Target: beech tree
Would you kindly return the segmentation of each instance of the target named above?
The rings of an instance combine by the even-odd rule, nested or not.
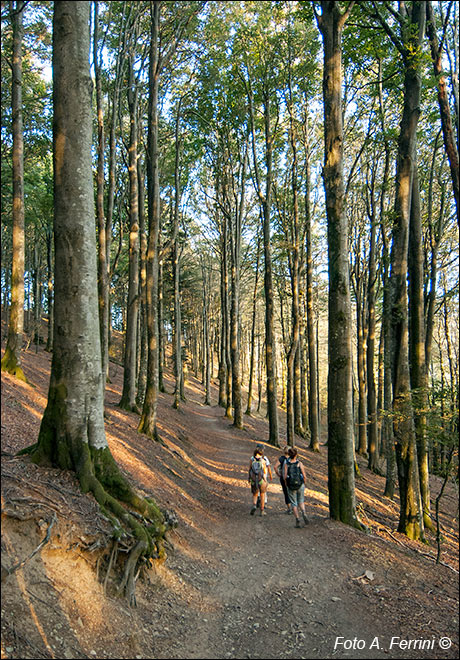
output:
[[[11,67],[12,73],[11,105],[12,117],[13,151],[12,157],[13,203],[12,211],[13,221],[11,294],[11,304],[8,327],[7,345],[1,363],[1,369],[14,375],[21,380],[26,380],[22,367],[20,357],[23,339],[24,315],[24,263],[25,247],[24,224],[24,149],[23,126],[22,89],[22,53],[23,31],[23,14],[25,3],[21,1],[10,2],[10,13],[13,31],[13,42]]]
[[[424,531],[421,504],[416,439],[411,392],[409,361],[408,304],[407,280],[408,264],[409,229],[413,200],[416,154],[415,150],[417,125],[420,112],[421,79],[420,68],[420,53],[425,24],[424,2],[414,2],[398,14],[399,35],[390,26],[374,4],[381,23],[390,38],[399,50],[404,67],[404,97],[398,144],[394,215],[392,232],[391,267],[389,283],[391,302],[391,339],[393,406],[393,419],[400,497],[400,508],[399,531],[415,539],[424,539]]]
[[[342,83],[341,44],[343,28],[355,2],[349,2],[343,14],[338,2],[322,1],[320,16],[315,9],[317,22],[323,38],[324,61],[323,80],[324,124],[324,177],[328,230],[329,292],[329,363],[328,386],[328,466],[329,508],[331,517],[357,527],[361,527],[356,514],[354,475],[354,442],[352,396],[351,302],[350,294],[346,216],[344,212],[343,155],[343,135],[341,93]]]
[[[162,514],[155,504],[139,497],[120,471],[108,447],[104,425],[104,375],[102,370],[97,291],[97,274],[95,216],[92,171],[92,86],[89,67],[89,40],[90,2],[59,1],[54,4],[53,31],[53,100],[54,120],[53,143],[54,177],[55,295],[55,330],[48,400],[41,424],[37,443],[27,450],[35,463],[49,464],[76,472],[83,492],[92,492],[101,507],[113,521],[118,530],[132,536],[135,541],[127,564],[126,587],[130,600],[134,600],[134,574],[140,556],[162,556],[164,552],[162,543],[165,527]],[[129,512],[130,507],[142,516],[140,520]]]
[[[134,62],[135,56],[134,49],[139,32],[139,15],[136,14],[130,27],[132,36],[128,48],[128,79],[127,100],[129,112],[129,138],[127,146],[128,158],[129,192],[129,266],[127,308],[126,334],[124,359],[123,391],[119,406],[131,411],[137,411],[136,395],[137,357],[138,334],[139,326],[138,319],[140,304],[139,266],[140,256],[139,199],[138,155],[139,125],[138,117],[139,111],[139,85],[134,68]]]

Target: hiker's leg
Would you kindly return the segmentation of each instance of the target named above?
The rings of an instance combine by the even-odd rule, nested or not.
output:
[[[257,498],[258,496],[259,491],[257,485],[252,483],[251,485],[252,499],[253,504],[250,512],[252,516],[253,515],[256,509]]]
[[[298,504],[302,514],[306,514],[305,513],[304,492],[305,488],[303,484],[302,484],[298,491]]]
[[[261,514],[261,516],[263,511],[264,513],[266,494],[268,484],[266,481],[262,481],[260,485],[260,504]]]
[[[292,491],[288,488],[289,501],[290,499],[291,506],[295,516],[296,522],[296,527],[298,522],[300,524],[298,516],[297,497],[297,491]]]
[[[280,481],[283,491],[285,502],[286,503],[288,512],[292,511],[291,510],[291,503],[289,497],[285,480],[281,477]]]
[[[305,487],[303,483],[302,485],[298,492],[298,497],[299,505],[305,525],[309,523],[308,519],[306,515],[304,497],[304,495]]]

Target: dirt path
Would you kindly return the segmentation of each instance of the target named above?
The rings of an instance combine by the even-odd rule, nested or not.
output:
[[[147,571],[137,585],[137,609],[132,609],[97,577],[99,562],[90,547],[97,546],[105,523],[92,499],[83,496],[74,477],[51,469],[40,469],[13,456],[36,436],[46,401],[50,356],[41,350],[24,354],[24,365],[33,387],[2,375],[2,571],[29,557],[43,538],[52,510],[58,515],[50,542],[2,585],[2,658],[154,658],[158,659],[335,658],[458,658],[458,573],[429,561],[421,552],[434,552],[396,537],[397,503],[382,499],[382,479],[363,470],[363,477],[357,485],[357,498],[374,532],[370,536],[329,520],[327,498],[327,456],[324,448],[319,455],[309,452],[304,441],[297,445],[308,474],[306,504],[310,525],[296,530],[292,516],[287,516],[277,476],[269,487],[267,517],[250,516],[251,498],[246,469],[255,443],[267,437],[266,419],[245,417],[245,430],[235,431],[219,407],[203,406],[202,384],[189,377],[186,404],[174,411],[171,395],[161,394],[159,402],[159,433],[165,444],[155,443],[137,433],[138,416],[118,409],[122,386],[121,369],[111,364],[111,383],[107,388],[106,431],[110,448],[121,467],[142,492],[153,496],[161,506],[175,511],[180,524],[171,532],[166,564]],[[451,565],[458,568],[458,494],[452,488],[443,501],[443,524]],[[266,454],[274,466],[280,451],[266,444]],[[444,637],[452,639],[452,647],[442,650],[439,641]],[[403,642],[390,648],[392,637]],[[112,572],[114,588],[120,578]]]
[[[369,538],[365,535],[332,522],[323,514],[317,513],[314,503],[307,501],[307,513],[311,522],[307,527],[295,529],[293,517],[286,515],[283,497],[276,475],[269,489],[267,517],[250,516],[250,491],[246,481],[250,446],[247,441],[238,441],[218,408],[201,408],[199,412],[203,437],[213,438],[205,448],[204,462],[219,475],[224,484],[222,493],[215,493],[216,482],[208,481],[210,492],[202,493],[202,501],[216,512],[201,541],[203,570],[196,574],[196,561],[177,551],[169,562],[171,569],[181,572],[200,594],[199,612],[195,612],[191,598],[183,612],[180,630],[169,639],[167,648],[154,657],[195,658],[326,658],[333,657],[378,658],[387,656],[392,638],[427,640],[425,648],[433,638],[429,622],[420,618],[420,607],[414,599],[428,590],[415,573],[411,574],[411,560],[405,555],[379,554],[379,539],[373,539],[368,547]],[[455,657],[455,650],[440,651],[436,640],[436,647],[425,650],[392,647],[390,654],[392,658],[439,657]],[[278,451],[268,447],[266,453],[274,465]],[[373,579],[358,578],[367,571]],[[395,558],[399,569],[392,573]]]

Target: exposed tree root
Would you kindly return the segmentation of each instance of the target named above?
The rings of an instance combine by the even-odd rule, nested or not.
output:
[[[87,444],[79,443],[77,456],[72,447],[66,456],[61,447],[60,459],[64,456],[71,459],[71,467],[76,473],[83,493],[92,492],[104,516],[112,523],[114,541],[127,540],[129,548],[124,570],[124,575],[118,591],[125,593],[131,606],[135,606],[135,594],[136,572],[139,563],[148,560],[164,560],[166,556],[164,546],[165,534],[168,528],[173,526],[169,518],[164,516],[154,501],[139,496],[121,472],[108,447],[99,450],[91,449]],[[50,461],[45,443],[39,443],[20,452],[30,454],[31,459],[35,464],[49,465]],[[112,551],[104,584],[106,589],[109,574],[113,567],[117,548],[117,544]],[[55,459],[52,463],[69,469],[69,461],[64,465]]]
[[[135,586],[137,577],[136,574],[136,569],[138,561],[141,557],[145,555],[146,545],[144,541],[139,541],[130,552],[127,560],[125,564],[124,576],[118,588],[121,593],[124,590],[130,606],[136,607]]]

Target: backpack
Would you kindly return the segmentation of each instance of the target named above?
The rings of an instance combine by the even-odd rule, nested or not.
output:
[[[299,461],[293,463],[289,462],[287,472],[287,483],[289,490],[297,490],[302,486],[303,480],[301,471]]]
[[[253,458],[251,468],[251,481],[258,484],[265,479],[266,462],[262,456],[260,459]]]

